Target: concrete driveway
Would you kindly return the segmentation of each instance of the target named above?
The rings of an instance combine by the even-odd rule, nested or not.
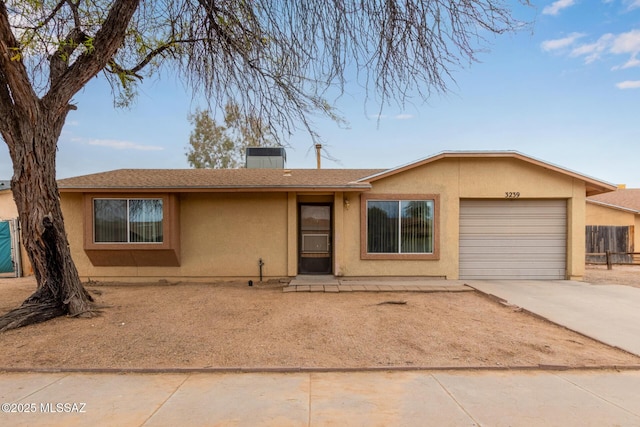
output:
[[[563,326],[607,344],[627,351],[640,356],[640,288],[618,285],[597,285],[574,281],[490,281],[470,280],[466,284],[486,294],[492,295]]]

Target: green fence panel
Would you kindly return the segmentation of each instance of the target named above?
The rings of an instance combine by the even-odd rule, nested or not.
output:
[[[11,248],[11,239],[10,226],[9,222],[0,222],[0,273],[12,272],[14,271],[12,259]]]

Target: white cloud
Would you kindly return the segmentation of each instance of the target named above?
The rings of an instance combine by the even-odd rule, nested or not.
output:
[[[549,51],[561,49],[568,47],[573,44],[579,39],[585,35],[582,33],[578,33],[574,32],[563,38],[550,40],[547,40],[541,43],[541,46],[544,51]]]
[[[624,81],[616,84],[616,87],[620,89],[640,89],[640,80],[635,80],[637,81]]]
[[[369,115],[369,118],[379,120],[393,119],[398,120],[407,120],[412,119],[416,116],[410,114],[402,113],[392,116],[381,114]]]
[[[585,56],[585,63],[589,64],[600,58],[602,54],[606,52],[612,45],[614,43],[615,37],[613,34],[607,33],[600,37],[595,43],[587,44],[582,45],[575,48],[571,51],[571,56],[576,57],[581,56]]]
[[[620,66],[616,66],[612,67],[612,71],[623,69],[633,68],[636,67],[640,67],[640,60],[637,59],[635,53],[626,63]]]
[[[145,145],[139,144],[128,141],[117,140],[103,139],[92,139],[88,141],[88,145],[101,146],[111,148],[119,150],[128,150],[151,151],[157,151],[164,150],[164,147]]]
[[[543,42],[541,46],[544,51],[561,51],[568,54],[572,57],[579,57],[584,59],[585,64],[590,64],[606,55],[622,55],[627,57],[626,61],[620,65],[616,65],[610,68],[613,71],[622,70],[632,68],[640,68],[640,29],[636,29],[623,33],[617,34],[607,33],[599,37],[596,42],[580,44],[576,42],[585,35],[578,33],[573,33],[563,38]],[[640,89],[640,81],[627,80],[616,84],[616,87],[620,89]],[[640,7],[640,0],[634,0],[633,3]]]
[[[628,10],[632,10],[635,9],[640,8],[640,0],[628,0],[624,2],[628,4]]]
[[[575,0],[558,0],[551,4],[547,6],[543,9],[542,13],[548,15],[558,15],[560,11],[571,6],[575,5]]]
[[[632,53],[636,53],[640,52],[640,30],[633,30],[626,33],[619,34],[615,39],[611,48],[611,52],[617,54]]]
[[[601,58],[604,54],[625,55],[630,55],[629,60],[624,64],[613,67],[612,70],[631,68],[640,66],[640,61],[636,58],[640,51],[640,30],[633,30],[628,32],[619,34],[606,33],[593,43],[577,44],[578,40],[586,35],[582,33],[572,33],[563,38],[549,40],[542,42],[541,47],[544,51],[556,51],[571,48],[569,55],[572,57],[584,57],[585,63],[589,64]],[[640,0],[636,1],[640,4]]]
[[[413,119],[414,117],[414,115],[410,114],[399,114],[394,117],[394,118],[398,120],[406,120]]]
[[[613,67],[612,70],[626,69],[640,66],[640,60],[637,59],[638,54],[640,54],[640,30],[634,30],[620,34],[614,38],[610,51],[611,53],[624,55],[629,53],[630,57],[623,65]],[[638,0],[639,4],[640,0]]]

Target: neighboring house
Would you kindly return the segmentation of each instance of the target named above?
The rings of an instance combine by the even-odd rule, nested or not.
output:
[[[11,273],[18,276],[32,275],[33,271],[24,247],[20,242],[18,215],[10,185],[10,181],[2,180],[0,183],[0,273]],[[20,252],[14,249],[20,246]]]
[[[291,277],[300,274],[332,274],[338,276],[431,276],[452,279],[492,278],[575,279],[583,276],[585,253],[585,197],[615,190],[615,186],[516,152],[445,152],[389,170],[317,169],[153,170],[118,170],[59,180],[61,201],[73,257],[83,279],[110,280],[171,280],[256,279],[261,268],[265,278]]]
[[[587,253],[601,253],[606,251],[617,252],[640,252],[640,189],[633,189],[619,188],[615,191],[592,196],[587,199],[586,211]],[[640,262],[640,256],[617,256],[615,262]],[[587,261],[603,261],[602,257],[587,257]]]

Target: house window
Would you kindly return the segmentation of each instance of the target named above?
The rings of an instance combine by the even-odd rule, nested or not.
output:
[[[163,243],[163,199],[94,199],[93,211],[94,215],[94,243]]]
[[[437,222],[439,209],[439,195],[382,195],[371,194],[363,196],[362,210],[361,259],[439,259]]]
[[[381,201],[369,200],[367,204],[367,252],[372,253],[433,253],[433,234],[434,204],[433,200],[411,200]]]

